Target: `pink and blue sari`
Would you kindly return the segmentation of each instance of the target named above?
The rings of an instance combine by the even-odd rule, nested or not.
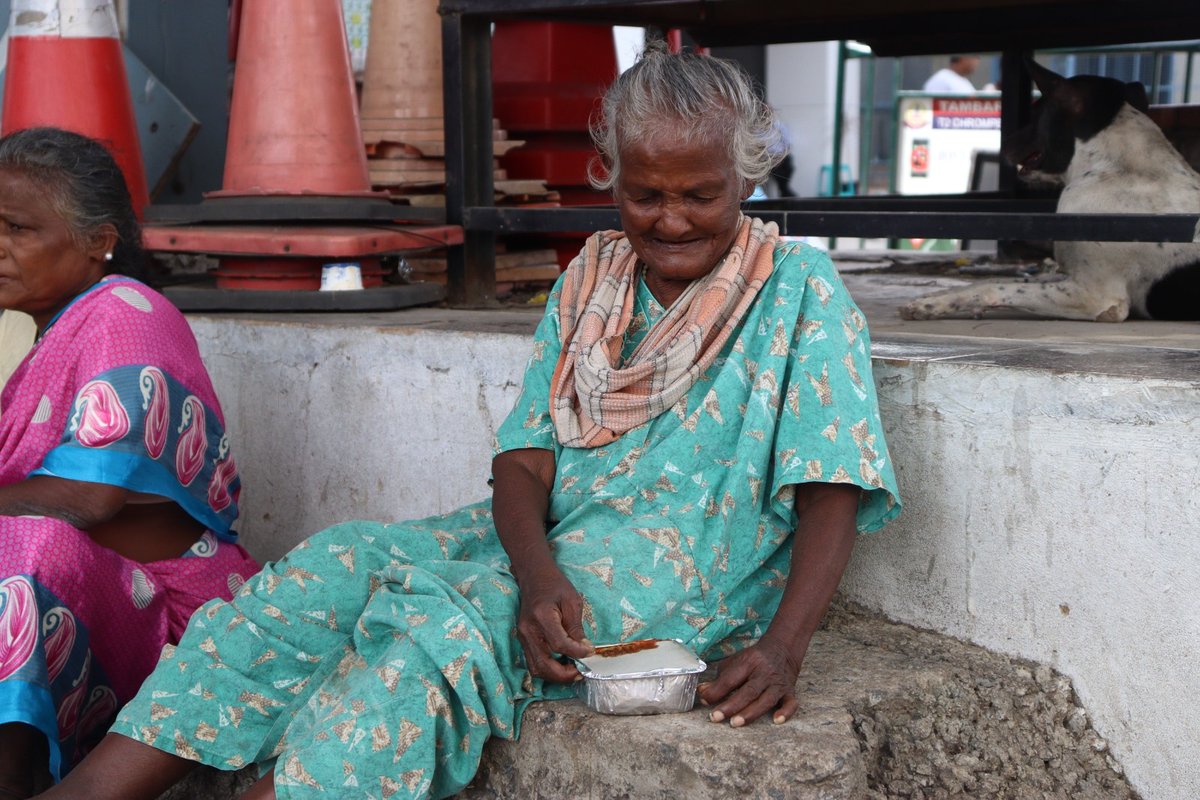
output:
[[[148,563],[135,562],[93,542],[87,533],[56,517],[0,516],[0,723],[23,722],[43,731],[49,744],[52,773],[57,780],[92,747],[153,668],[163,645],[177,640],[194,608],[213,597],[230,597],[258,567],[237,542],[232,526],[237,516],[240,484],[219,404],[185,318],[161,295],[135,280],[113,275],[79,296],[54,318],[0,395],[0,487],[40,474],[112,485],[174,501],[208,530],[180,557]]]

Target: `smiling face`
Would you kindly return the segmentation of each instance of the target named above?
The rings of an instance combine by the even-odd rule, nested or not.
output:
[[[46,190],[22,170],[0,167],[0,308],[23,311],[33,316],[40,332],[56,313],[78,294],[98,281],[105,273],[104,254],[115,244],[115,231],[103,233],[85,249],[79,246],[66,222],[52,204]]]
[[[698,136],[690,144],[674,140],[666,133],[620,148],[621,171],[614,193],[624,230],[634,251],[645,265],[645,281],[657,300],[669,306],[692,282],[708,274],[726,254],[739,228],[740,203],[754,188],[737,176],[727,144],[718,135]]]

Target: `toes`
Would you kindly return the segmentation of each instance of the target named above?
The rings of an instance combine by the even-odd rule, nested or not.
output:
[[[922,303],[918,301],[907,304],[899,308],[899,314],[902,319],[909,320],[924,320],[931,319],[937,316],[932,303]]]

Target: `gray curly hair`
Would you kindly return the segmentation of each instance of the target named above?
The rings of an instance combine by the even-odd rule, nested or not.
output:
[[[727,141],[737,177],[760,185],[788,151],[772,109],[755,94],[751,79],[736,62],[689,52],[671,54],[660,41],[648,45],[634,66],[618,77],[605,93],[600,115],[590,122],[591,135],[600,156],[589,165],[589,181],[596,190],[613,190],[621,175],[620,146],[643,142],[668,129],[685,144],[718,132]]]
[[[105,263],[106,272],[144,277],[145,254],[142,248],[142,234],[121,169],[107,149],[99,142],[77,133],[50,127],[39,127],[15,131],[0,138],[0,169],[20,169],[39,184],[54,209],[67,225],[77,246],[83,248],[106,225],[112,225],[118,235],[112,260]]]

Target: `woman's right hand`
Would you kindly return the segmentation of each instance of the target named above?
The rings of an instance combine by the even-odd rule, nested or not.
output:
[[[519,580],[520,609],[517,627],[517,635],[524,652],[526,665],[532,675],[555,683],[567,683],[580,679],[580,673],[573,664],[565,664],[557,660],[554,654],[561,654],[573,658],[583,658],[594,653],[594,647],[585,635],[582,623],[583,600],[580,594],[557,566],[548,565],[537,572]]]
[[[585,636],[582,624],[583,599],[555,562],[546,537],[546,523],[550,492],[555,476],[555,461],[552,451],[531,448],[507,451],[497,455],[493,462],[494,488],[492,510],[498,536],[509,557],[511,569],[519,588],[520,607],[516,633],[524,652],[527,668],[533,676],[552,682],[569,683],[581,677],[576,667],[557,661],[555,653],[578,659],[591,655],[594,649]]]

